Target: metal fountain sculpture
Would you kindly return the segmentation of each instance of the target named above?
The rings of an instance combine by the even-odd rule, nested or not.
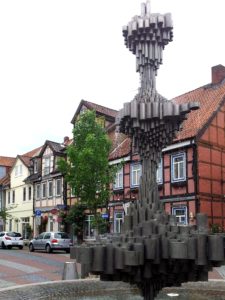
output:
[[[124,217],[123,233],[117,236],[111,235],[105,240],[87,245],[75,246],[70,256],[82,264],[82,277],[86,277],[89,273],[98,274],[102,280],[119,280],[137,284],[141,289],[145,300],[153,299],[159,290],[167,286],[177,286],[186,281],[204,281],[208,279],[208,272],[212,267],[221,265],[224,261],[224,238],[220,235],[213,235],[209,234],[206,215],[202,213],[196,214],[196,225],[179,226],[174,216],[169,215],[165,212],[159,199],[156,177],[157,166],[160,160],[162,149],[171,143],[177,132],[190,111],[199,107],[197,102],[188,103],[179,105],[167,100],[157,93],[155,80],[159,66],[162,62],[162,50],[173,39],[171,14],[156,14],[150,12],[150,1],[141,4],[141,15],[133,17],[127,26],[123,26],[123,34],[127,48],[136,56],[136,67],[140,75],[140,85],[139,92],[130,103],[125,103],[118,115],[118,124],[119,130],[132,138],[134,148],[140,155],[142,166],[142,173],[139,191],[139,199],[131,204],[128,210],[128,214]]]

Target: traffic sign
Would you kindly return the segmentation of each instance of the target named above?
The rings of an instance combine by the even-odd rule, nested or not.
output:
[[[41,216],[42,213],[41,210],[35,210],[35,216]]]
[[[107,219],[108,218],[108,214],[106,213],[105,213],[100,216],[104,219]]]

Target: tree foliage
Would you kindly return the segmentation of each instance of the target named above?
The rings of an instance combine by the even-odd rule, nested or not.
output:
[[[2,208],[0,211],[0,217],[4,222],[5,223],[7,219],[12,217],[10,213],[10,208]]]
[[[116,169],[110,166],[109,167],[108,158],[111,147],[111,143],[103,127],[97,122],[96,115],[97,114],[93,111],[88,110],[81,114],[79,119],[75,124],[73,131],[73,137],[74,141],[72,145],[69,146],[66,152],[67,154],[67,161],[63,160],[59,162],[59,170],[64,173],[67,182],[73,190],[75,195],[83,205],[85,205],[90,212],[97,216],[97,211],[98,207],[103,207],[107,205],[110,194],[109,186],[114,180]]]
[[[78,202],[73,205],[65,216],[64,221],[67,223],[72,225],[73,231],[73,235],[74,233],[77,237],[79,243],[82,239],[83,235],[83,225],[85,218],[85,212],[86,206],[85,206],[81,203]]]

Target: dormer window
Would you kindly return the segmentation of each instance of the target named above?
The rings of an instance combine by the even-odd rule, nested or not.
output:
[[[50,172],[50,157],[46,157],[45,159],[44,157],[44,168],[43,173],[44,175],[48,175]]]
[[[34,173],[37,173],[38,171],[38,163],[36,159],[34,162]]]
[[[22,176],[22,164],[15,166],[15,177],[16,177]]]
[[[45,176],[50,174],[53,170],[53,160],[54,158],[52,150],[48,147],[47,147],[43,155],[42,162],[42,175]]]

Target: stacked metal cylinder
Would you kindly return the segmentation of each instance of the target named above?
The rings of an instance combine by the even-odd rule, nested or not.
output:
[[[224,262],[224,237],[220,235],[209,235],[207,227],[207,216],[203,214],[196,214],[196,225],[177,226],[175,217],[165,213],[159,198],[156,177],[157,166],[160,160],[162,148],[171,143],[176,133],[180,128],[181,124],[191,110],[198,108],[198,103],[194,102],[180,105],[172,103],[158,94],[155,87],[155,78],[157,69],[162,62],[162,49],[172,38],[172,22],[170,14],[162,15],[150,13],[150,4],[147,0],[147,4],[142,4],[142,15],[134,17],[128,25],[122,28],[126,46],[136,55],[137,63],[137,69],[141,77],[141,87],[134,100],[129,103],[125,103],[123,109],[119,112],[117,120],[119,130],[132,138],[134,148],[140,155],[142,166],[142,173],[139,191],[139,200],[131,204],[127,214],[124,218],[122,234],[118,235],[110,235],[104,240],[85,245],[75,247],[71,249],[71,258],[75,258],[82,265],[82,278],[90,273],[99,274],[102,280],[121,280],[138,284],[142,290],[145,299],[152,299],[161,288],[167,286],[178,285],[185,281],[192,281],[207,280],[209,271],[214,266],[218,266]]]
[[[100,275],[102,280],[120,280],[138,284],[142,290],[146,299],[152,299],[162,287],[169,286],[177,286],[186,281],[203,281],[208,279],[208,272],[214,266],[219,266],[224,260],[224,237],[220,235],[209,235],[207,231],[207,217],[203,214],[197,214],[197,226],[177,226],[173,216],[169,216],[161,211],[154,212],[147,206],[140,206],[136,202],[130,209],[129,213],[125,218],[124,229],[124,233],[118,236],[112,236],[100,243],[78,246],[71,250],[71,257],[76,259],[82,265],[82,277],[86,277],[89,273]]]

